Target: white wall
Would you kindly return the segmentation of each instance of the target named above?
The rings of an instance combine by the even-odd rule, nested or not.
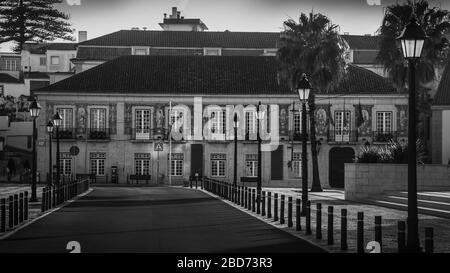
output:
[[[10,95],[11,96],[18,97],[21,95],[29,95],[29,88],[27,89],[25,84],[23,83],[17,84],[5,83],[1,83],[0,81],[0,86],[3,86],[4,88],[4,95],[6,96]]]
[[[69,51],[65,50],[64,51],[60,50],[47,50],[47,72],[69,72],[74,66],[70,60],[70,59],[75,58],[76,54],[76,50]],[[52,65],[51,62],[51,57],[53,56],[58,56],[60,60],[59,61],[59,65]]]
[[[22,51],[21,56],[22,54],[21,64],[22,70],[25,72],[33,71],[34,72],[46,72],[47,70],[47,66],[45,65],[41,66],[40,63],[40,58],[42,57],[46,57],[45,54],[32,54],[31,55],[29,51]]]
[[[447,164],[449,162],[450,158],[450,110],[443,110],[442,113],[442,162],[443,164]]]

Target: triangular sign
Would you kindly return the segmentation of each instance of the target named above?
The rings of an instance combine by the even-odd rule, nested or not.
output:
[[[155,145],[155,151],[163,151],[163,143],[161,142],[156,142]]]

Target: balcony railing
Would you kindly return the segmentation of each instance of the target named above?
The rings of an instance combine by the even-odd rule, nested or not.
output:
[[[167,140],[169,135],[167,130],[164,128],[133,128],[132,131],[132,140],[140,140],[144,141],[146,140],[150,141],[151,140]]]
[[[55,139],[57,135],[60,140],[75,140],[76,138],[76,129],[74,128],[59,128],[57,134],[55,129],[53,132],[53,133],[52,137]]]
[[[388,142],[391,140],[397,141],[397,131],[374,131],[373,134],[373,142]]]
[[[110,128],[89,128],[88,127],[87,132],[88,139],[93,140],[106,140],[110,139]]]
[[[328,141],[331,142],[357,142],[358,140],[357,130],[352,130],[348,131],[344,130],[330,130],[329,132],[329,136]]]

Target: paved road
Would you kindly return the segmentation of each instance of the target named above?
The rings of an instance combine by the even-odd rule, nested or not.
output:
[[[0,252],[68,252],[65,248],[68,241],[78,241],[81,245],[81,251],[90,253],[95,252],[188,253],[259,252],[323,252],[320,248],[265,223],[202,192],[185,188],[151,187],[142,188],[134,187],[125,188],[100,187],[94,189],[90,194],[67,206],[37,221],[8,238],[0,242]]]

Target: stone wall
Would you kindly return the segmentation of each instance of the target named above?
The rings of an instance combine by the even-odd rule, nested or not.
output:
[[[345,166],[345,199],[354,201],[366,198],[389,191],[407,191],[407,164],[369,164],[347,163]],[[418,190],[438,190],[443,189],[450,190],[450,165],[417,165],[417,178]]]

